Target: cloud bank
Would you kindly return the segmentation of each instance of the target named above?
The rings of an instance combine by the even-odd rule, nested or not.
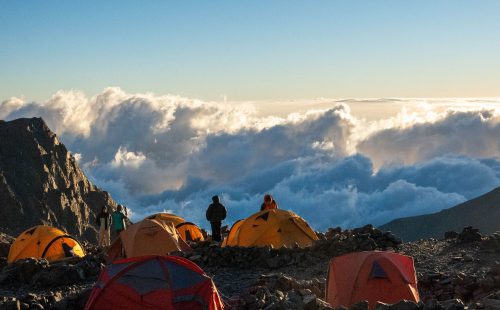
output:
[[[382,99],[367,101],[350,99],[336,100],[321,100],[322,104],[282,116],[262,114],[263,104],[209,102],[169,95],[129,94],[116,87],[107,89],[90,99],[79,91],[59,91],[46,102],[26,102],[16,97],[0,102],[0,118],[9,120],[21,117],[41,116],[75,155],[81,166],[94,183],[110,192],[116,200],[130,206],[136,220],[157,211],[172,211],[206,228],[204,213],[212,195],[220,194],[229,211],[228,225],[257,211],[265,193],[273,194],[281,208],[290,209],[304,217],[315,229],[322,230],[334,226],[352,227],[370,223],[380,225],[395,218],[439,211],[484,193],[500,185],[500,100],[460,100]],[[360,104],[387,106],[399,105],[397,113],[370,120],[355,111],[361,111]]]

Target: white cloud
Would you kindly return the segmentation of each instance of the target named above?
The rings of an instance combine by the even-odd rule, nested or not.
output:
[[[428,99],[345,99],[341,100],[323,99],[295,102],[288,114],[264,113],[264,103],[248,103],[207,102],[170,95],[129,94],[114,86],[91,98],[77,91],[61,91],[45,102],[25,102],[21,99],[12,98],[0,103],[0,117],[7,119],[41,116],[78,158],[79,163],[94,182],[111,193],[115,199],[130,206],[137,218],[162,210],[171,210],[205,226],[204,212],[212,194],[220,194],[230,210],[230,221],[249,215],[257,210],[264,193],[271,192],[283,208],[292,209],[303,216],[317,229],[340,225],[352,227],[368,223],[381,224],[394,218],[437,211],[478,195],[500,185],[500,100]],[[373,107],[395,111],[375,118],[366,117]],[[287,108],[287,104],[267,102],[268,111]]]
[[[433,116],[429,122],[415,121],[411,126],[395,127],[377,131],[357,145],[357,149],[371,158],[377,166],[388,163],[397,162],[409,164],[449,154],[460,154],[475,157],[495,157],[500,155],[500,108],[491,110],[461,111],[450,110],[439,116]]]

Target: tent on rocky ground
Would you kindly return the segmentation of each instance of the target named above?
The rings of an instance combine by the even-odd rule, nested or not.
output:
[[[40,225],[26,230],[17,237],[11,246],[8,256],[8,262],[11,263],[21,259],[30,257],[39,258],[45,258],[50,262],[55,261],[69,257],[77,256],[82,257],[85,255],[83,248],[76,239],[59,229],[50,226]]]
[[[129,227],[120,233],[119,237],[112,244],[108,251],[108,259],[112,261],[119,258],[123,258],[123,254],[128,258],[149,255],[166,255],[178,251],[191,251],[191,248],[181,238],[172,223],[166,223],[155,220],[146,219]]]
[[[189,222],[186,222],[176,225],[176,229],[177,229],[182,239],[186,241],[204,241],[204,238],[202,233],[199,227],[193,223]]]
[[[145,256],[116,261],[102,271],[87,302],[85,310],[114,309],[200,309],[214,310],[223,309],[223,303],[213,281],[194,263],[186,259],[173,256]]]
[[[271,246],[275,248],[300,246],[301,248],[309,246],[318,238],[316,234],[304,220],[293,212],[280,209],[275,209],[271,210],[265,210],[252,215],[245,220],[241,220],[235,223],[229,232],[222,245],[223,246],[241,246],[245,247],[260,246]]]
[[[370,309],[374,309],[377,301],[391,304],[396,303],[401,300],[419,301],[416,276],[413,260],[413,258],[403,255],[391,252],[384,252],[373,251],[369,252],[360,252],[352,253],[333,258],[329,264],[326,292],[326,301],[334,308],[342,306],[348,307],[361,301],[368,300]]]
[[[203,241],[204,239],[203,235],[200,228],[196,225],[194,223],[188,222],[183,218],[173,214],[167,213],[158,213],[150,216],[146,217],[146,219],[153,219],[167,223],[171,221],[178,231],[181,237],[185,241]]]

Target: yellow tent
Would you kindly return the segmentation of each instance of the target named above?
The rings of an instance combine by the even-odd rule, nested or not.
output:
[[[245,247],[258,246],[271,246],[275,248],[286,247],[293,247],[297,245],[303,248],[311,245],[314,240],[318,240],[317,235],[301,217],[290,211],[277,209],[265,210],[257,213],[244,220],[237,221],[231,229],[222,246],[241,246]]]
[[[148,255],[166,255],[178,251],[190,251],[191,249],[180,237],[172,223],[164,223],[156,220],[146,219],[138,223],[134,224],[122,231],[117,239],[113,243],[108,251],[108,259],[113,260],[120,258],[124,253],[127,258]]]
[[[186,222],[187,221],[183,218],[179,216],[170,213],[166,213],[162,212],[164,213],[157,213],[150,216],[146,217],[146,219],[153,219],[158,220],[164,222],[171,222],[176,226],[179,224]]]
[[[203,235],[199,227],[193,223],[189,222],[186,222],[176,225],[176,229],[177,229],[182,239],[186,241],[203,241],[204,239]]]
[[[199,227],[193,223],[187,221],[183,218],[173,214],[167,213],[159,213],[146,217],[146,219],[154,219],[168,224],[170,221],[178,231],[181,237],[185,241],[203,241],[204,239],[203,235]]]
[[[21,259],[30,257],[39,258],[45,258],[50,262],[59,260],[68,257],[76,256],[83,257],[85,254],[83,248],[76,239],[68,235],[59,229],[50,226],[40,225],[31,228],[25,231],[18,236],[11,246],[8,257],[8,262],[11,263]]]

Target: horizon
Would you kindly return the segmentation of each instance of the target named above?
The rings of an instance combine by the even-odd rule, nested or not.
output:
[[[81,168],[93,183],[109,192],[117,202],[128,206],[136,221],[152,213],[165,211],[176,213],[205,228],[204,211],[211,197],[218,193],[228,208],[228,224],[256,212],[265,192],[273,194],[281,208],[292,210],[304,218],[318,231],[334,226],[350,228],[370,223],[380,225],[397,218],[436,212],[488,192],[500,184],[500,99],[427,98],[423,99],[322,99],[287,102],[268,101],[232,103],[225,101],[205,101],[172,95],[156,95],[152,93],[129,93],[117,87],[111,87],[89,97],[79,91],[59,91],[46,101],[30,102],[16,98],[0,101],[0,119],[12,120],[21,117],[42,117],[77,160]]]

